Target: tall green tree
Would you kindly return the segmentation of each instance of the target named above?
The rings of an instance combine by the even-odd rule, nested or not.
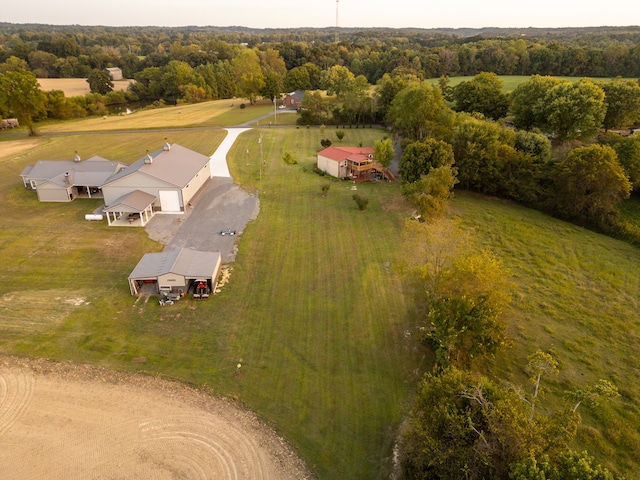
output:
[[[550,90],[562,81],[554,77],[537,75],[533,75],[529,80],[518,85],[510,95],[511,106],[510,109],[515,124],[518,128],[528,130],[535,127],[542,128],[546,125],[546,119],[544,115],[544,102],[547,95]]]
[[[454,114],[445,104],[438,86],[433,86],[426,82],[417,85],[409,86],[398,93],[392,102],[388,114],[389,120],[395,129],[402,135],[411,140],[422,141],[430,137],[449,139],[454,123]]]
[[[91,93],[98,93],[104,95],[113,90],[114,85],[108,72],[104,70],[100,69],[95,69],[90,72],[86,81],[89,85]]]
[[[616,206],[623,200],[629,198],[631,186],[625,171],[617,160],[617,155],[614,149],[608,146],[598,145],[573,149],[564,161],[558,164],[554,176],[554,180],[556,193],[555,204],[557,210],[560,214],[572,218],[594,222],[605,225],[617,219],[617,213]]]
[[[609,82],[599,84],[605,93],[606,114],[603,121],[603,127],[607,130],[613,128],[623,127],[631,125],[636,121],[640,119],[640,86],[637,81],[625,81],[619,78]]]
[[[622,139],[613,146],[618,156],[618,160],[623,167],[628,176],[634,190],[640,189],[640,134],[637,133]]]
[[[0,75],[0,105],[4,106],[3,110],[17,118],[21,124],[27,127],[31,136],[36,135],[35,120],[45,113],[45,96],[40,88],[36,77],[32,72],[22,69],[10,70]]]
[[[348,68],[341,65],[335,65],[326,70],[322,75],[322,87],[326,90],[328,95],[335,95],[339,98],[342,98],[345,93],[351,90],[356,78],[355,76]]]
[[[258,96],[265,85],[265,81],[259,58],[255,51],[251,49],[245,49],[231,61],[231,65],[239,95],[249,100],[252,105],[256,101]]]
[[[295,67],[287,72],[283,81],[283,87],[286,92],[291,92],[297,90],[308,90],[312,89],[312,86],[310,78],[308,69],[304,67]]]
[[[509,101],[507,96],[502,93],[502,81],[499,76],[491,72],[482,72],[474,77],[472,80],[462,82],[453,89],[452,97],[455,102],[455,109],[459,111],[472,113],[475,112],[480,113],[490,119],[497,120],[506,116],[509,108]]]
[[[539,110],[546,118],[546,126],[556,139],[562,141],[577,139],[588,139],[594,136],[602,125],[606,112],[606,108],[604,100],[605,94],[602,88],[589,79],[583,79],[576,83],[563,82],[550,89],[545,97],[543,104],[538,105]]]
[[[383,167],[388,168],[392,161],[395,156],[395,151],[394,147],[393,142],[390,138],[386,138],[381,140],[376,140],[374,143],[374,157]]]
[[[412,183],[418,181],[423,175],[427,175],[432,168],[437,168],[446,165],[452,166],[454,162],[454,153],[451,145],[441,140],[437,140],[433,138],[428,138],[423,141],[419,141],[410,143],[403,149],[399,167],[399,172],[404,183]]]

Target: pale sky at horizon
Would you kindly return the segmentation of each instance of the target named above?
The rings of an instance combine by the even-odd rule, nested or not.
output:
[[[74,0],[15,0],[4,3],[0,12],[0,22],[67,25],[146,26],[241,26],[259,28],[331,27],[336,25],[336,0],[315,0],[311,2],[300,0],[173,0],[110,0],[103,9],[97,8],[97,2]],[[575,0],[542,0],[524,3],[511,0],[460,0],[449,3],[435,2],[431,5],[419,0],[339,0],[339,27],[442,28],[524,27],[554,28],[559,27],[616,26],[640,25],[640,4],[635,1],[615,5],[593,3],[591,6]]]

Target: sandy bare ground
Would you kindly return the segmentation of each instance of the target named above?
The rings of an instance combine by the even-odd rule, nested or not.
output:
[[[253,414],[225,399],[217,398],[175,382],[137,375],[110,371],[94,367],[0,356],[0,470],[3,480],[36,479],[59,480],[88,479],[304,479],[312,477],[303,463],[281,437]]]

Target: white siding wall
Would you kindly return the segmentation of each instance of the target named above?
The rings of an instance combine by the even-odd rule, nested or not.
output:
[[[207,181],[210,177],[210,162],[208,162],[189,183],[187,187],[182,190],[182,199],[185,204],[189,202],[193,197],[202,187]]]
[[[339,162],[336,161],[322,155],[318,155],[318,168],[323,171],[335,177],[339,177]]]

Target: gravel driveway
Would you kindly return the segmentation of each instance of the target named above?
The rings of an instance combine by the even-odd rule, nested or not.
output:
[[[246,193],[238,186],[234,184],[226,165],[226,155],[238,135],[248,129],[228,129],[228,135],[220,146],[212,156],[212,171],[215,176],[209,180],[191,201],[192,207],[188,207],[184,214],[156,214],[145,228],[150,238],[164,244],[166,249],[172,249],[185,247],[203,251],[215,251],[221,253],[223,263],[235,261],[236,247],[235,242],[238,235],[241,235],[248,222],[257,218],[259,211],[259,201],[257,197]],[[227,229],[236,230],[236,236],[220,235],[220,231]]]

